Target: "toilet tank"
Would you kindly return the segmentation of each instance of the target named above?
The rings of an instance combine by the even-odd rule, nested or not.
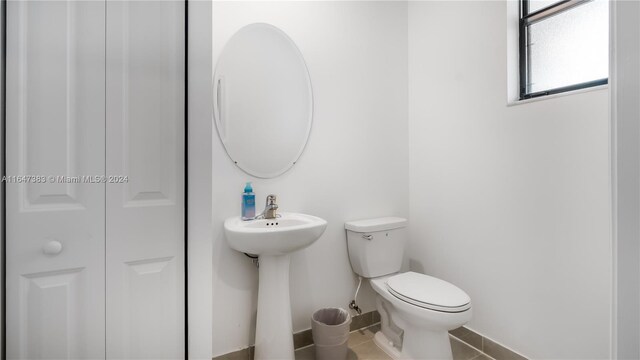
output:
[[[372,278],[387,275],[400,271],[403,262],[404,248],[407,236],[407,219],[396,217],[379,218],[345,222],[347,237],[348,253],[352,268],[355,273],[366,278]]]

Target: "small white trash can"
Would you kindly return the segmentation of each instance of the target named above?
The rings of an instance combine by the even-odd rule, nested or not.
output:
[[[347,357],[348,349],[347,344],[351,321],[351,316],[347,310],[339,308],[324,308],[315,312],[312,317],[312,334],[315,346],[316,360],[345,360]]]

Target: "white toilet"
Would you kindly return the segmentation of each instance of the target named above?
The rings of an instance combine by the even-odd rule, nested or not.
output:
[[[377,293],[376,299],[377,309],[381,316],[381,330],[374,337],[375,343],[390,356],[395,359],[453,359],[447,330],[454,329],[468,322],[472,314],[470,297],[461,289],[445,281],[426,275],[414,272],[400,272],[404,253],[404,246],[407,238],[406,219],[394,217],[380,218],[348,222],[344,225],[347,233],[348,252],[352,268],[355,273],[370,280],[371,286]]]

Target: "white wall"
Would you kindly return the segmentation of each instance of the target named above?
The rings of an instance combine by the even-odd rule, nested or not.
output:
[[[287,173],[275,179],[263,180],[252,178],[234,166],[226,154],[214,128],[212,149],[213,259],[213,355],[225,354],[253,343],[257,294],[257,270],[245,256],[230,249],[224,238],[222,225],[225,218],[240,215],[240,197],[245,181],[253,181],[259,208],[268,193],[277,194],[281,211],[311,213],[326,219],[329,224],[325,233],[315,244],[293,256],[291,266],[291,294],[294,331],[309,329],[311,312],[321,307],[334,306],[346,307],[355,289],[356,281],[349,264],[343,225],[346,220],[389,215],[408,216],[407,73],[407,3],[399,2],[213,2],[213,60],[217,58],[227,40],[242,26],[255,22],[268,22],[284,30],[299,47],[308,65],[314,92],[314,123],[308,146],[297,164]],[[367,285],[360,298],[364,311],[371,311],[375,308],[371,291]]]
[[[615,1],[611,3],[613,25],[611,37],[614,52],[611,61],[611,103],[612,129],[611,133],[613,192],[614,277],[613,348],[613,358],[626,359],[636,359],[640,358],[640,232],[640,126],[638,122],[640,115],[640,106],[638,100],[640,96],[640,4],[635,1]]]
[[[600,90],[506,107],[507,87],[506,1],[430,1],[409,3],[409,102],[411,246],[410,253],[413,268],[452,282],[468,292],[473,301],[474,315],[469,327],[529,357],[542,359],[607,358],[609,354],[611,271],[609,181],[608,90]]]

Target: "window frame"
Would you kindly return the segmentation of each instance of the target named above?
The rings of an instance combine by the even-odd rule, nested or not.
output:
[[[608,77],[571,85],[534,92],[527,92],[529,83],[528,78],[531,60],[527,46],[529,35],[529,26],[533,24],[547,19],[556,15],[592,1],[594,0],[562,0],[550,5],[529,13],[529,0],[519,0],[519,100],[524,100],[555,94],[608,84]]]

